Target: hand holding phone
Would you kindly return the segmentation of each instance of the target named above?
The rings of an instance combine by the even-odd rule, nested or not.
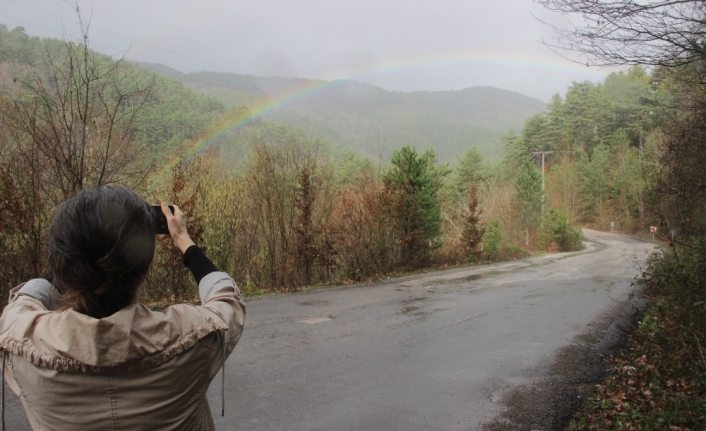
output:
[[[164,204],[156,207],[159,212],[158,224],[163,224],[164,226],[157,226],[157,233],[164,237],[169,236],[174,241],[174,245],[184,253],[191,245],[195,245],[188,234],[185,216],[178,206]],[[172,214],[167,214],[168,210]]]
[[[156,235],[164,234],[168,235],[170,234],[166,217],[162,210],[161,205],[152,205],[151,208],[155,219]],[[174,206],[169,204],[169,208],[172,214],[174,214]]]

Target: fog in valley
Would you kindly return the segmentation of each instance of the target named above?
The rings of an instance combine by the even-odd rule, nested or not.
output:
[[[308,0],[293,2],[274,1],[242,2],[215,1],[207,4],[185,1],[149,1],[128,0],[119,2],[101,1],[78,1],[83,19],[90,23],[91,48],[110,55],[143,62],[160,63],[184,72],[211,71],[251,75],[331,80],[350,79],[397,91],[456,90],[477,86],[491,86],[518,92],[548,102],[554,93],[563,93],[572,81],[601,81],[609,71],[589,68],[556,55],[539,42],[543,39],[552,39],[552,29],[538,21],[543,20],[563,28],[569,28],[569,18],[550,13],[528,0],[452,0],[437,2],[423,0],[361,1],[328,1]],[[10,28],[22,26],[32,35],[75,40],[80,37],[73,1],[37,0],[29,2],[1,0],[0,20]]]

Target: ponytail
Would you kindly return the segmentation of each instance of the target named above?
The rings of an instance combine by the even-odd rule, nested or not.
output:
[[[116,282],[107,282],[95,289],[69,290],[62,297],[62,302],[63,308],[71,308],[83,314],[96,318],[106,317],[111,315],[133,302],[136,293],[135,289],[128,288]]]

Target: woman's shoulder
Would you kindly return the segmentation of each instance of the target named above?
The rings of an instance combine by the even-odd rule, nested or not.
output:
[[[0,339],[0,347],[22,357],[40,367],[56,369],[60,371],[100,371],[130,367],[155,366],[194,346],[198,341],[217,331],[225,329],[225,324],[210,311],[202,307],[185,304],[174,305],[162,311],[155,311],[142,304],[136,303],[124,308],[110,316],[100,319],[96,319],[73,310],[51,311],[29,308],[23,313],[19,313],[14,321],[5,323]]]

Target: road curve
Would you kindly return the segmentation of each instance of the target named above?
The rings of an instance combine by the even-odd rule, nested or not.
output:
[[[653,248],[653,244],[627,237],[585,230],[586,249],[580,252],[549,255],[503,263],[408,276],[368,285],[336,288],[248,301],[245,334],[226,364],[226,417],[220,417],[220,375],[208,390],[217,430],[474,430],[498,415],[502,408],[498,402],[510,389],[531,381],[535,372],[551,360],[558,350],[587,329],[592,322],[626,301],[633,290],[632,284]],[[30,430],[18,400],[9,395],[5,412],[9,430]]]

